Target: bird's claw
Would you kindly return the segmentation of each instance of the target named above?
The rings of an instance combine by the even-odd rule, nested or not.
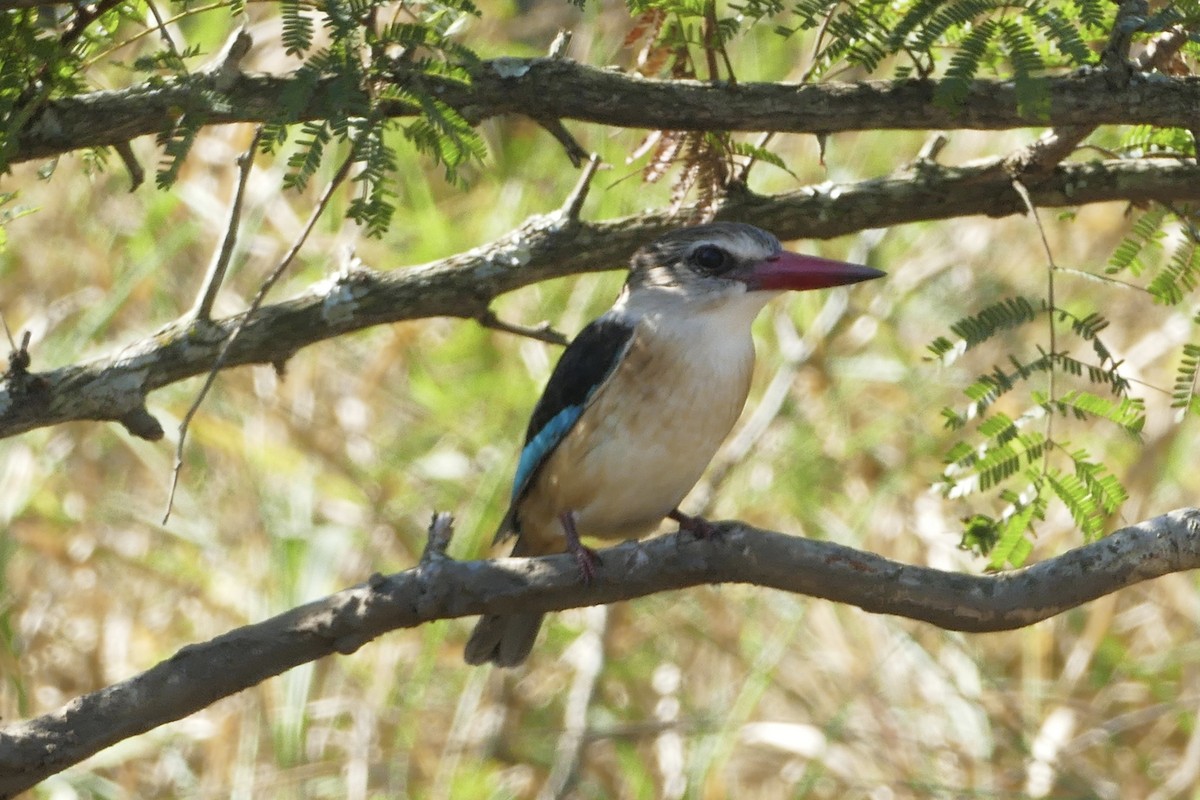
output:
[[[667,517],[677,522],[681,531],[691,533],[695,538],[703,540],[723,538],[723,529],[719,526],[702,517],[689,515],[674,509]]]
[[[574,513],[569,511],[560,515],[560,521],[562,525],[567,543],[567,550],[575,556],[584,585],[589,585],[594,581],[597,573],[597,568],[602,562],[600,557],[596,551],[582,544],[576,526]]]
[[[589,585],[593,583],[597,574],[597,567],[602,564],[602,560],[598,553],[593,549],[580,544],[577,549],[573,549],[573,553],[579,567],[581,577],[585,585]]]

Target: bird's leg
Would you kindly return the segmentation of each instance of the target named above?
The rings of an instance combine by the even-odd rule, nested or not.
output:
[[[584,584],[590,584],[595,579],[597,566],[602,562],[599,555],[592,549],[582,544],[576,527],[575,514],[572,510],[559,514],[559,520],[563,528],[567,544],[567,550],[575,556]]]
[[[718,526],[699,516],[688,515],[678,509],[674,509],[666,516],[678,523],[680,531],[685,531],[700,539],[707,539],[718,537],[721,532]]]

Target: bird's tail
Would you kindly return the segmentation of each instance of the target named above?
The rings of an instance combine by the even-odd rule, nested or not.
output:
[[[483,615],[477,623],[465,647],[464,658],[468,664],[477,665],[492,662],[501,667],[515,667],[527,659],[532,649],[545,614],[540,612],[503,615]],[[513,556],[527,556],[536,555],[522,538],[518,537],[512,552]]]
[[[484,615],[477,623],[465,647],[464,657],[467,664],[478,665],[493,661],[499,667],[514,667],[524,662],[531,652],[544,617],[544,613],[524,613],[508,615]]]

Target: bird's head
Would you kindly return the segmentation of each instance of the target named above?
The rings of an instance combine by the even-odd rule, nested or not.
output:
[[[809,290],[851,284],[880,277],[886,273],[873,268],[785,251],[774,235],[748,224],[728,222],[718,222],[673,231],[642,247],[633,257],[627,287],[631,294],[643,289],[656,293],[666,292],[690,300],[719,300],[752,292],[773,293],[786,290]]]

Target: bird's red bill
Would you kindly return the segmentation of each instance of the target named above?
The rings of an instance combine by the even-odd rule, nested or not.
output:
[[[759,263],[754,269],[748,282],[753,289],[768,290],[792,290],[799,291],[825,288],[856,283],[881,277],[887,274],[883,271],[866,266],[784,251]]]

